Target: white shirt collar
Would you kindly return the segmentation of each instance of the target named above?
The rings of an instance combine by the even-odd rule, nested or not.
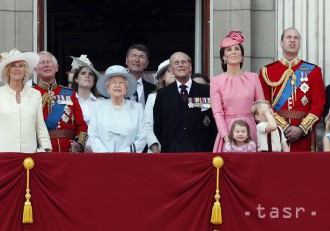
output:
[[[189,78],[188,82],[184,84],[185,86],[186,84],[187,88],[186,90],[188,91],[188,95],[189,94],[192,84],[192,80],[193,79]],[[177,88],[180,94],[180,87],[182,84],[177,80],[176,79],[177,87]]]
[[[138,84],[141,84],[141,86],[143,82],[142,81],[142,77],[141,77],[137,80]]]
[[[79,96],[77,92],[76,91],[76,96],[77,98],[82,100],[85,101],[91,100],[92,101],[96,101],[97,99],[95,95],[92,94],[94,93],[90,93],[90,96],[85,100],[81,97]]]

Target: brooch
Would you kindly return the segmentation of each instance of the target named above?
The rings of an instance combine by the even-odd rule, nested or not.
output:
[[[210,119],[206,114],[203,120],[203,123],[205,127],[208,127],[210,123]]]
[[[301,101],[303,105],[304,106],[308,104],[308,100],[306,96],[307,95],[304,95],[301,100]]]
[[[303,93],[304,91],[305,95],[306,93],[309,89],[308,83],[307,85],[305,82],[302,84],[301,84],[300,88]]]

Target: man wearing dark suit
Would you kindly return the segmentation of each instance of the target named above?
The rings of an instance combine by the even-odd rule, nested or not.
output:
[[[170,67],[177,81],[164,88],[158,90],[154,108],[154,131],[161,145],[161,152],[211,152],[213,147],[216,131],[210,103],[209,92],[209,86],[197,83],[191,80],[190,76],[192,71],[191,59],[187,54],[180,52],[175,52],[170,59]]]
[[[138,87],[136,92],[130,99],[141,103],[144,107],[148,97],[148,95],[156,89],[156,86],[146,81],[142,78],[142,75],[144,71],[147,67],[149,63],[149,52],[145,45],[139,44],[135,44],[131,46],[130,46],[127,52],[126,60],[126,64],[130,74],[134,76],[136,79],[138,83]]]

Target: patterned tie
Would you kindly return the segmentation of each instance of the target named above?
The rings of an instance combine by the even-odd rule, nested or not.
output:
[[[185,104],[188,100],[188,93],[186,88],[188,87],[185,85],[180,85],[179,88],[180,86],[180,91],[181,97],[184,103],[185,101]]]
[[[137,90],[133,95],[135,99],[136,102],[138,102],[138,95]]]

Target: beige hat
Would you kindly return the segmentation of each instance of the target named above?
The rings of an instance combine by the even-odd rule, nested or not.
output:
[[[40,57],[39,56],[37,53],[33,52],[25,52],[23,53],[18,50],[15,48],[9,52],[5,52],[0,54],[0,75],[2,80],[4,81],[4,79],[3,72],[5,67],[9,64],[13,62],[20,61],[25,61],[28,65],[28,67],[32,72],[39,62]],[[29,77],[31,76],[26,76]]]

